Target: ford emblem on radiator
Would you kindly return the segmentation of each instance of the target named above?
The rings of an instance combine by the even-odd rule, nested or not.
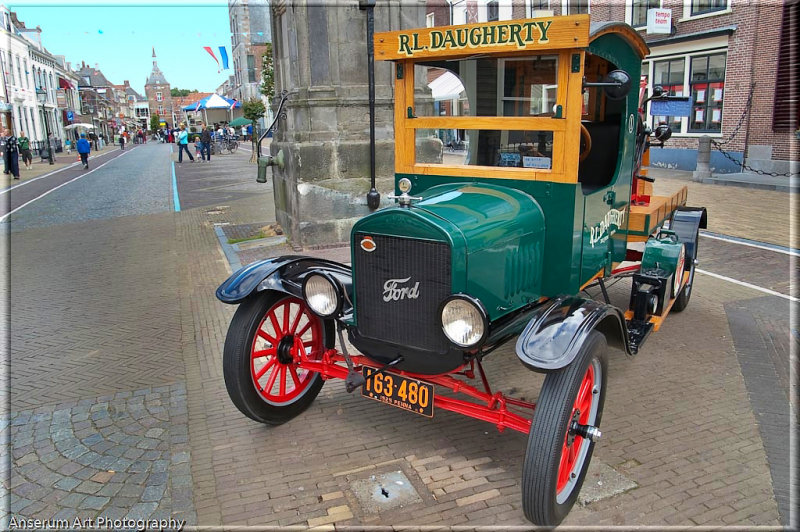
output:
[[[419,296],[419,282],[416,282],[413,286],[401,286],[410,280],[410,276],[404,279],[389,279],[384,284],[383,300],[386,302],[393,301],[399,301],[403,299],[417,299]]]
[[[371,236],[366,236],[361,240],[360,245],[363,250],[367,252],[372,252],[376,249],[376,245]]]

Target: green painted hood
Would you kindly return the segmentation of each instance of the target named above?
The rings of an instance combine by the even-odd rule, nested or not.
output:
[[[452,250],[451,268],[453,293],[464,292],[481,299],[492,320],[541,296],[542,261],[544,250],[544,216],[541,208],[533,197],[516,189],[495,185],[471,183],[456,183],[434,186],[424,191],[422,200],[415,201],[410,208],[388,208],[372,214],[359,221],[353,228],[353,239],[356,233],[379,234],[447,242]],[[351,247],[355,250],[358,243],[354,240]]]
[[[493,185],[460,183],[435,186],[426,190],[422,195],[423,199],[415,203],[415,207],[441,219],[447,220],[459,229],[465,240],[469,253],[496,246],[498,242],[521,237],[527,233],[543,230],[543,213],[537,202],[529,195],[516,189]]]

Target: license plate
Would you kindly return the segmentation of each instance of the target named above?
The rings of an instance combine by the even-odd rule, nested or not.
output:
[[[406,410],[427,417],[433,417],[433,406],[434,392],[432,384],[394,374],[384,373],[375,374],[377,370],[367,367],[363,367],[363,374],[367,381],[361,388],[363,396]]]

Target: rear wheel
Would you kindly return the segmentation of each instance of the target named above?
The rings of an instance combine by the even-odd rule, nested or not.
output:
[[[695,260],[697,257],[699,234],[699,228],[694,238],[694,259],[687,257],[689,275],[687,283],[684,286],[679,293],[672,307],[672,311],[679,312],[685,309],[688,305],[692,290],[696,267]]]
[[[522,474],[522,499],[525,516],[537,526],[557,526],[566,516],[576,501],[590,462],[595,442],[579,434],[581,426],[599,427],[602,414],[605,394],[607,362],[605,337],[594,330],[586,340],[575,360],[566,367],[549,373],[545,379],[535,410],[529,437]]]
[[[243,414],[259,422],[276,425],[283,423],[298,415],[312,403],[323,385],[323,380],[318,373],[299,368],[296,360],[299,349],[303,349],[308,359],[317,361],[322,359],[324,348],[324,327],[321,319],[312,313],[301,299],[278,292],[265,292],[251,297],[240,305],[232,320],[225,342],[223,354],[223,374],[228,393],[233,403]]]

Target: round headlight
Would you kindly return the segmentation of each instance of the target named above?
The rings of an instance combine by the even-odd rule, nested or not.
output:
[[[337,310],[339,306],[339,295],[337,289],[329,279],[322,275],[316,274],[311,274],[306,280],[303,286],[305,300],[312,311],[319,316],[326,317],[333,315]]]
[[[407,193],[411,190],[412,186],[412,185],[411,181],[407,178],[401,178],[398,182],[398,189],[399,189],[401,193]]]
[[[451,342],[460,347],[472,347],[481,341],[486,331],[486,321],[485,314],[477,303],[465,298],[457,297],[447,301],[442,308],[441,316],[443,332]]]

